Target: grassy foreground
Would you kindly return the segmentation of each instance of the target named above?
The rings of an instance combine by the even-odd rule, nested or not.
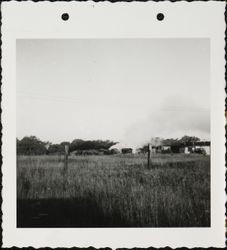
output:
[[[68,173],[64,174],[63,169],[63,156],[17,156],[17,227],[24,227],[206,227],[210,226],[210,160],[209,156],[176,154],[177,155],[152,155],[152,167],[147,170],[146,161],[146,156],[134,155],[88,156],[69,156]]]

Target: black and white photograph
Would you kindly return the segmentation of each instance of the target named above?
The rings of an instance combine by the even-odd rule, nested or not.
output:
[[[170,227],[210,227],[211,223],[211,180],[210,161],[211,156],[210,93],[210,38],[94,39],[16,39],[16,120],[17,228],[108,228],[149,227],[153,228]]]
[[[2,35],[1,39],[2,97],[1,108],[2,134],[2,229],[3,247],[68,248],[123,249],[143,248],[223,248],[225,244],[225,204],[226,200],[225,187],[226,125],[225,94],[225,28],[225,2],[210,1],[176,2],[97,2],[63,1],[25,2],[10,1],[2,3]]]

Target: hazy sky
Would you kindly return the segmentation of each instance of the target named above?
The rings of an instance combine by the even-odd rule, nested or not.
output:
[[[71,141],[76,138],[87,139],[108,139],[118,141],[123,145],[134,147],[155,136],[168,138],[175,137],[180,137],[186,134],[198,136],[205,140],[210,138],[210,78],[209,74],[210,58],[209,39],[203,39],[74,39],[55,39],[51,40],[37,39],[29,40],[17,40],[17,135],[20,139],[26,135],[34,135],[43,140],[48,140],[52,142]]]

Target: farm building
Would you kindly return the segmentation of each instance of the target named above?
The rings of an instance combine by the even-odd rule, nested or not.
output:
[[[110,149],[111,154],[119,154],[120,152],[120,150],[116,148],[111,148],[113,149]]]
[[[150,150],[152,154],[153,153],[161,153],[162,149],[162,146],[151,146]]]
[[[188,146],[184,147],[184,153],[186,154],[190,154],[190,147],[186,147]]]
[[[183,153],[187,154],[194,153],[199,153],[203,154],[210,155],[210,142],[208,141],[199,141],[194,143],[188,143],[188,145],[182,144],[181,142],[181,144],[167,145],[168,144],[153,146],[152,144],[150,147],[150,152],[153,153]]]
[[[197,142],[193,143],[195,144],[183,145],[183,144],[167,146],[162,146],[162,150],[164,151],[168,149],[167,148],[173,153],[183,153],[187,154],[194,153],[203,153],[207,155],[210,155],[210,142],[208,141],[201,141]]]
[[[171,145],[170,148],[172,153],[184,153],[184,149],[185,147],[181,145]]]
[[[166,151],[164,150],[170,150],[172,148],[169,146],[162,146],[162,150]]]
[[[162,149],[162,139],[158,137],[154,137],[156,138],[152,138],[150,142],[150,146],[151,144],[150,149],[151,153],[161,153]]]
[[[117,143],[117,144],[110,147],[109,150],[114,154],[120,154],[118,153],[126,154],[130,154],[128,153],[132,154],[134,150],[129,143],[125,143],[119,142],[121,143]]]
[[[210,145],[210,141],[198,141],[200,142],[196,142],[195,145],[195,149],[200,149],[204,150],[207,155],[210,155],[211,153]]]
[[[132,148],[122,148],[121,151],[122,154],[132,154],[133,152]]]

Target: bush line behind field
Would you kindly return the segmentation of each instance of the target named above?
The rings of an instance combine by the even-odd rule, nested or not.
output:
[[[18,157],[17,176],[17,199],[71,199],[76,201],[86,199],[96,204],[105,216],[117,215],[120,221],[125,221],[126,226],[209,226],[210,220],[210,161],[209,157],[180,155],[172,156],[168,155],[162,156],[157,155],[152,157],[152,169],[147,169],[145,156],[104,156],[70,157],[68,167],[69,165],[67,176],[64,177],[62,169],[63,165],[63,158],[45,156],[41,157]]]

